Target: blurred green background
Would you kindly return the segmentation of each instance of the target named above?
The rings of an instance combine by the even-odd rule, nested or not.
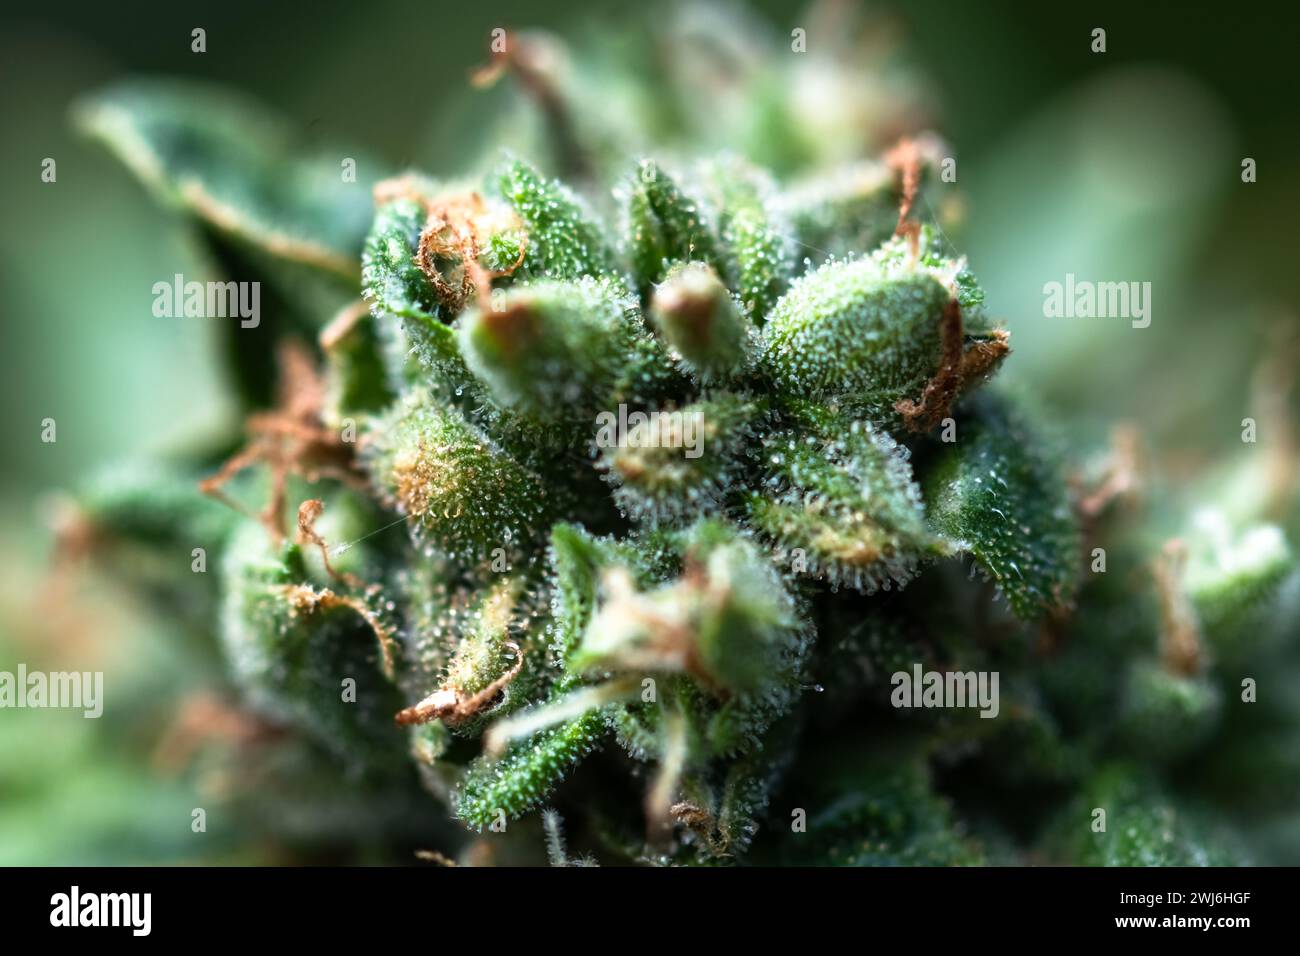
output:
[[[380,3],[83,6],[57,3],[4,11],[0,42],[0,173],[3,390],[10,432],[0,486],[0,664],[104,669],[109,711],[99,722],[55,711],[0,712],[0,864],[274,860],[278,849],[211,818],[206,843],[191,834],[190,808],[204,805],[213,782],[155,770],[150,758],[183,693],[204,686],[211,650],[188,646],[162,621],[94,579],[50,580],[49,498],[109,462],[201,444],[231,427],[234,416],[203,322],[157,320],[150,311],[154,281],[198,268],[185,229],[102,150],[75,137],[67,117],[74,99],[124,75],[182,75],[221,81],[263,100],[321,141],[355,143],[392,164],[450,174],[467,154],[464,139],[492,94],[471,91],[466,76],[484,61],[492,28],[539,27],[578,41],[650,14],[639,5],[599,2]],[[1205,463],[1238,442],[1253,370],[1269,349],[1275,329],[1297,328],[1294,223],[1300,210],[1293,55],[1294,24],[1278,23],[1265,5],[1089,4],[1076,10],[1041,4],[911,2],[872,5],[937,104],[936,126],[954,148],[966,217],[958,243],[987,290],[990,309],[1008,324],[1018,356],[1005,371],[1099,431],[1115,419],[1133,420],[1167,462]],[[1153,325],[1136,331],[1123,320],[1049,320],[1042,317],[1042,285],[1070,273],[1100,280],[1153,282]],[[784,35],[806,20],[796,5],[766,1],[753,6]],[[1259,182],[1241,183],[1241,158],[1258,160]],[[1090,53],[1090,30],[1107,29],[1108,52]],[[207,53],[190,52],[190,30],[207,29]],[[57,183],[41,182],[41,161],[57,160]],[[44,418],[57,421],[57,443],[40,441]]]

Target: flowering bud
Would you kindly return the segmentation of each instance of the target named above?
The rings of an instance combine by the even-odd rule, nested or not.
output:
[[[650,313],[653,322],[673,350],[680,355],[683,366],[706,383],[724,381],[740,376],[748,366],[756,344],[754,324],[737,309],[735,301],[712,268],[699,262],[674,267],[653,294]]]

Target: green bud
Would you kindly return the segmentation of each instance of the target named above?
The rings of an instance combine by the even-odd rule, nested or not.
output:
[[[652,285],[661,281],[673,263],[697,262],[716,266],[720,261],[711,223],[699,201],[684,194],[671,177],[652,161],[642,160],[633,174],[627,178],[621,191],[626,255],[631,264],[634,277],[643,294]]]
[[[685,370],[707,383],[724,381],[741,376],[749,365],[756,346],[756,331],[751,321],[738,310],[735,301],[712,268],[701,262],[674,266],[653,295],[650,312],[653,322],[680,360]]]
[[[795,602],[777,572],[752,543],[706,524],[693,531],[683,574],[678,579],[647,592],[640,591],[628,573],[614,569],[602,580],[603,598],[590,623],[572,666],[586,671],[689,673],[717,692],[752,693],[775,685],[797,660],[805,643]]]
[[[536,169],[519,159],[509,159],[497,172],[495,181],[501,195],[512,207],[524,223],[527,235],[525,258],[517,276],[521,278],[578,279],[587,276],[621,279],[599,225],[591,219],[576,196],[559,182],[545,180]]]
[[[311,579],[299,545],[272,548],[264,527],[249,521],[242,525],[225,553],[223,575],[225,594],[221,616],[221,642],[233,673],[257,709],[302,729],[345,761],[373,765],[405,759],[391,721],[400,701],[381,671],[388,628],[362,600],[344,595]],[[344,698],[344,681],[355,681],[355,701]]]
[[[941,320],[951,293],[928,273],[919,270],[909,275],[886,276],[874,260],[829,263],[798,280],[776,306],[763,330],[762,362],[782,390],[795,397],[840,398],[888,418],[897,402],[920,395],[929,379],[938,371],[941,359]]]
[[[918,193],[946,148],[909,134],[876,163],[862,158],[923,117],[903,60],[882,87],[856,69],[867,23],[834,15],[787,35],[751,18],[694,7],[636,30],[602,31],[597,50],[569,61],[552,41],[512,31],[476,80],[509,75],[519,89],[486,95],[440,130],[444,169],[468,159],[469,178],[437,183],[414,174],[368,183],[382,167],[347,150],[301,150],[279,122],[236,98],[178,84],[124,85],[90,101],[79,118],[198,232],[218,273],[262,287],[262,326],[223,321],[220,342],[249,421],[186,451],[180,475],[102,480],[65,512],[58,557],[87,553],[152,599],[158,618],[225,650],[224,679],[246,707],[288,731],[262,746],[204,748],[204,765],[247,783],[223,811],[272,819],[282,844],[344,857],[423,846],[465,861],[573,863],[589,850],[610,861],[661,864],[1209,863],[1231,861],[1189,806],[1208,805],[1273,863],[1300,855],[1300,710],[1294,622],[1300,614],[1300,575],[1284,538],[1296,529],[1292,375],[1282,339],[1253,380],[1240,467],[1189,485],[1181,477],[1214,457],[1145,469],[1127,432],[1092,471],[1078,475],[1024,407],[975,390],[1010,351],[979,286],[934,215],[952,197]],[[925,697],[922,710],[898,706],[895,673],[1001,674],[1001,701]],[[569,822],[570,855],[555,813],[481,838],[436,826],[440,806],[477,831],[535,812],[553,798]],[[499,152],[506,139],[531,159],[547,137],[570,188]],[[284,510],[300,502],[298,545],[278,542]],[[271,345],[283,339],[321,346],[287,355],[278,374]],[[113,724],[151,716],[130,692]],[[1105,423],[1075,412],[1071,446]],[[1152,448],[1186,445],[1153,417]],[[671,156],[684,172],[670,177],[640,155]],[[599,758],[560,790],[585,755],[608,742]],[[41,759],[20,728],[3,741]],[[232,506],[199,496],[190,470]],[[143,657],[147,685],[174,683]],[[41,624],[19,603],[19,631]],[[25,803],[60,805],[37,787]],[[1166,505],[1198,515],[1186,529]],[[265,530],[234,512],[261,512]]]
[[[922,228],[916,250],[904,239],[891,240],[866,259],[829,263],[803,277],[779,303],[763,333],[763,364],[779,386],[792,395],[833,398],[895,428],[900,420],[912,430],[928,431],[947,417],[954,398],[991,375],[1009,351],[1006,332],[993,326],[983,307],[984,294],[961,260],[945,259],[938,249],[938,235]]]
[[[808,432],[800,429],[775,432],[764,439],[765,474],[761,492],[752,492],[746,500],[751,522],[779,547],[777,561],[791,571],[870,593],[878,589],[905,584],[914,576],[919,559],[936,551],[934,539],[926,527],[919,489],[914,482],[906,450],[865,420],[844,423],[816,406],[807,406],[804,414],[822,423]]]
[[[486,386],[499,404],[539,418],[584,417],[609,399],[636,359],[628,350],[634,337],[645,332],[631,313],[635,304],[613,283],[586,279],[576,282],[545,282],[510,290],[498,308],[471,311],[462,320],[459,336],[462,351],[471,370]]]
[[[672,411],[655,411],[629,428],[622,445],[601,436],[615,428],[613,414],[596,435],[601,457],[600,466],[615,489],[614,496],[620,506],[638,517],[664,520],[718,510],[745,462],[763,409],[762,403],[724,394]]]
[[[729,285],[739,297],[748,317],[760,326],[794,277],[797,254],[790,237],[792,230],[779,211],[774,183],[765,173],[732,156],[709,165],[706,173],[712,185],[720,218],[720,232]]]
[[[527,543],[543,532],[546,495],[541,482],[453,409],[437,406],[423,391],[414,391],[373,424],[363,447],[363,462],[388,505],[407,517],[413,539],[431,555],[439,555],[471,566],[489,563],[494,549],[501,548],[510,556],[519,556]]]
[[[491,310],[473,310],[461,320],[460,345],[474,374],[485,384],[498,404],[533,422],[568,422],[567,436],[590,435],[595,412],[623,405],[646,405],[679,391],[685,384],[661,345],[646,328],[633,300],[617,282],[587,279],[576,282],[542,282],[513,289]]]

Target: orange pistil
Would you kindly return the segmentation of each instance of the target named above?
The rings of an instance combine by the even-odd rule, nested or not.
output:
[[[440,719],[452,725],[459,723],[482,711],[492,704],[500,692],[515,679],[522,668],[524,660],[523,653],[517,644],[507,641],[504,645],[515,652],[515,662],[508,671],[475,694],[466,694],[458,686],[440,688],[418,703],[399,712],[395,717],[395,722],[402,726],[428,723]]]
[[[359,597],[338,594],[328,589],[315,590],[309,585],[294,584],[283,587],[283,591],[294,611],[310,614],[316,611],[344,607],[353,611],[364,620],[374,633],[380,648],[384,675],[392,679],[395,671],[396,642],[391,632],[381,621],[376,613]]]
[[[1203,662],[1203,652],[1199,626],[1194,609],[1184,589],[1182,577],[1187,557],[1187,548],[1184,542],[1176,539],[1167,542],[1154,565],[1154,574],[1160,602],[1160,653],[1163,664],[1170,673],[1190,678],[1200,672]]]
[[[331,477],[359,490],[367,490],[367,483],[352,461],[352,450],[339,433],[324,426],[320,418],[325,398],[324,385],[304,347],[297,343],[287,342],[281,346],[279,357],[281,370],[279,403],[275,409],[250,415],[245,425],[249,438],[244,448],[224,463],[217,473],[199,482],[201,492],[261,522],[278,545],[287,535],[284,514],[285,496],[289,475],[297,475],[312,483],[323,477]],[[271,469],[272,489],[268,503],[260,513],[254,514],[224,492],[223,487],[239,473],[259,463],[266,464]]]
[[[298,513],[298,543],[313,545],[319,548],[324,568],[332,578],[352,588],[359,588],[363,586],[361,580],[351,574],[337,572],[332,565],[326,540],[314,529],[314,524],[324,509],[324,503],[318,499],[309,499],[300,505]]]
[[[486,309],[490,303],[490,284],[492,279],[512,274],[523,262],[526,252],[526,241],[522,243],[517,260],[506,269],[494,271],[486,269],[477,261],[482,252],[480,231],[484,220],[491,215],[479,193],[458,194],[425,202],[427,220],[419,241],[415,262],[433,285],[441,301],[454,311],[459,311],[472,294],[477,292],[479,304]],[[461,265],[459,281],[455,287],[445,279],[434,259],[459,257]]]
[[[1009,352],[1008,333],[1003,330],[995,330],[990,337],[965,346],[960,307],[953,298],[948,302],[941,320],[941,359],[939,369],[926,385],[919,401],[904,398],[896,403],[895,409],[902,417],[907,428],[913,431],[929,431],[950,414],[952,403],[964,388],[988,374]]]
[[[405,198],[418,203],[427,217],[413,260],[431,283],[440,302],[453,312],[459,312],[472,295],[477,295],[478,304],[486,310],[490,305],[491,280],[511,275],[523,264],[527,249],[527,235],[519,218],[509,209],[491,209],[479,193],[473,191],[429,197],[417,179],[408,175],[381,181],[375,185],[373,193],[377,205]],[[485,236],[515,231],[520,237],[520,250],[515,262],[505,269],[488,271],[479,261]],[[449,280],[437,263],[439,259],[459,261],[459,274],[453,272]]]
[[[913,257],[917,257],[920,225],[909,219],[915,201],[919,193],[924,153],[917,141],[904,136],[884,157],[885,163],[900,174],[901,188],[899,215],[894,236],[908,236]]]

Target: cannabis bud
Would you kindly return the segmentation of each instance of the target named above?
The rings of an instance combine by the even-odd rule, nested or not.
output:
[[[107,90],[81,107],[79,119],[199,229],[221,270],[275,290],[258,329],[226,329],[234,378],[250,414],[241,450],[91,484],[78,505],[98,538],[173,556],[201,546],[222,555],[219,574],[145,582],[191,598],[196,632],[217,635],[240,706],[294,734],[303,774],[332,783],[309,791],[260,783],[243,800],[329,803],[345,785],[382,802],[423,789],[397,817],[438,820],[447,854],[567,863],[557,806],[591,862],[979,863],[1017,860],[1176,863],[1235,858],[1238,848],[1182,803],[1174,778],[1210,794],[1241,771],[1224,734],[1285,725],[1286,701],[1239,706],[1239,681],[1296,651],[1280,634],[1294,561],[1281,529],[1252,514],[1227,516],[1217,538],[1187,536],[1181,552],[1151,545],[1169,526],[1115,492],[1116,449],[1090,463],[1039,403],[994,381],[1014,344],[932,204],[943,145],[921,130],[886,141],[897,117],[849,116],[814,124],[800,107],[804,59],[771,55],[771,74],[719,92],[690,86],[709,51],[667,43],[684,60],[634,96],[608,57],[552,73],[535,36],[518,36],[479,79],[514,73],[546,121],[519,120],[469,168],[438,179],[357,159],[370,184],[339,182],[337,156],[297,151],[255,107],[208,89],[141,84]],[[1265,761],[1296,788],[1294,721]],[[833,57],[820,65],[839,84],[870,82]],[[713,93],[731,98],[721,121],[697,102]],[[978,717],[974,687],[1005,696]],[[1105,574],[1089,568],[1093,547],[1110,550]]]

